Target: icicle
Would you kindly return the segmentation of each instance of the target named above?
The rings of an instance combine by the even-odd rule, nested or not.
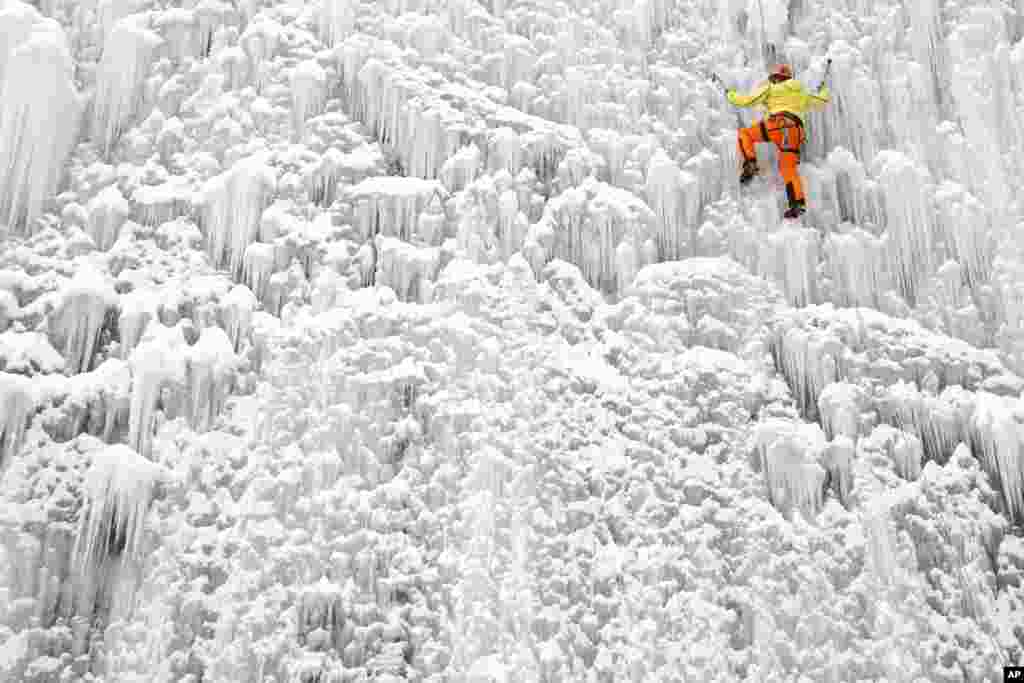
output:
[[[839,436],[844,436],[855,442],[860,432],[860,418],[866,399],[863,390],[856,385],[843,382],[835,382],[826,386],[820,393],[817,400],[818,410],[824,432],[829,439],[833,439]]]
[[[81,107],[73,80],[74,62],[69,52],[63,32],[55,21],[40,19],[20,44],[7,44],[10,54],[0,53],[0,60],[6,57],[6,64],[1,64],[3,76],[0,82],[0,179],[0,222],[23,232],[31,232],[31,223],[42,213],[46,200],[55,194],[64,170],[64,164],[76,140]]]
[[[99,339],[108,311],[117,306],[118,298],[111,283],[99,272],[90,267],[83,266],[62,290],[57,304],[50,320],[50,334],[56,346],[63,347],[66,374],[90,371]]]
[[[370,239],[378,234],[397,237],[408,242],[414,241],[418,215],[436,198],[444,199],[445,191],[438,181],[404,177],[379,176],[364,180],[346,193],[346,197],[358,207],[360,235],[365,239]]]
[[[895,534],[891,517],[891,503],[888,496],[871,501],[863,518],[863,523],[866,534],[866,545],[868,564],[873,574],[883,583],[891,582],[897,570]]]
[[[214,45],[214,38],[219,28],[229,19],[229,15],[234,11],[233,5],[219,0],[199,0],[194,6],[195,26],[193,56],[204,58],[209,56]]]
[[[578,266],[591,286],[610,292],[629,285],[621,277],[628,277],[645,264],[644,246],[654,235],[655,215],[642,200],[631,193],[589,178],[580,187],[570,189],[548,202],[542,222],[552,228],[554,238],[550,257],[563,259]]]
[[[695,216],[687,216],[683,192],[683,175],[681,169],[660,147],[648,164],[646,175],[646,199],[658,219],[659,230],[658,235],[661,257],[665,260],[675,260],[693,255]]]
[[[850,438],[840,435],[827,445],[822,463],[829,475],[830,485],[842,505],[848,506],[850,502],[850,496],[853,490],[853,461],[856,451],[854,443]]]
[[[257,298],[249,288],[244,285],[235,285],[221,303],[221,316],[223,324],[235,352],[241,352],[245,342],[247,341],[252,322],[252,316],[258,305]]]
[[[15,454],[21,449],[30,413],[34,412],[35,404],[31,381],[24,376],[0,372],[0,473]]]
[[[488,147],[488,171],[493,172],[505,170],[512,174],[517,173],[522,166],[522,143],[519,136],[512,128],[502,127],[491,132]]]
[[[203,226],[212,260],[217,267],[225,267],[234,279],[241,277],[246,248],[256,239],[262,214],[276,188],[276,173],[258,155],[238,162],[230,170],[207,181],[202,190]]]
[[[860,228],[854,228],[848,232],[830,234],[825,243],[827,273],[833,289],[832,300],[838,305],[846,307],[857,307],[861,306],[879,308],[881,295],[891,289],[887,275],[887,241],[873,236]]]
[[[309,119],[322,113],[326,101],[327,89],[327,75],[323,68],[313,59],[301,62],[293,71],[290,80],[293,108],[293,123],[297,135],[301,137],[305,131],[305,122]]]
[[[871,71],[871,66],[863,64],[858,50],[843,40],[837,40],[831,46],[829,51],[833,62],[830,79],[831,104],[819,115],[823,120],[823,125],[809,127],[810,144],[816,144],[821,140],[822,149],[844,148],[851,151],[857,159],[869,164],[888,141],[880,84]]]
[[[978,392],[974,417],[971,424],[973,449],[990,477],[1002,493],[1008,516],[1017,523],[1024,521],[1024,399],[1008,399],[986,392]]]
[[[920,474],[922,469],[923,451],[920,439],[915,435],[900,431],[892,448],[892,452],[896,473],[901,477],[909,481],[915,480]]]
[[[442,166],[440,177],[444,185],[449,192],[455,193],[465,188],[477,178],[480,172],[481,160],[481,152],[475,144],[470,145],[460,148],[456,154],[447,159]]]
[[[781,284],[790,304],[797,307],[802,307],[819,302],[817,267],[819,260],[820,241],[817,230],[809,228],[792,228],[787,226],[763,236],[760,245],[757,271],[760,276],[772,279]]]
[[[0,23],[5,29],[0,35],[0,81],[2,81],[5,72],[7,61],[12,55],[14,50],[28,39],[34,31],[38,30],[44,18],[36,7],[27,3],[10,0],[0,7]]]
[[[149,72],[154,53],[163,41],[157,34],[141,26],[138,17],[128,17],[118,21],[110,33],[104,46],[103,58],[97,69],[96,91],[93,102],[92,135],[97,142],[107,155],[130,120],[141,114],[140,109],[143,83]]]
[[[230,90],[240,90],[251,82],[252,71],[249,57],[240,45],[232,45],[216,53],[216,60],[224,76],[226,84]]]
[[[816,461],[825,451],[826,445],[824,434],[816,426],[807,426],[785,420],[768,420],[756,426],[755,441],[768,487],[770,500],[781,511],[786,512],[797,507],[808,517],[817,514],[823,504],[825,471]]]
[[[431,246],[437,246],[442,244],[446,237],[446,231],[447,219],[440,201],[436,200],[431,202],[419,216],[417,224],[417,233],[420,240],[425,244]]]
[[[250,289],[260,302],[266,303],[270,279],[274,272],[276,258],[274,245],[265,243],[255,243],[246,248],[244,256],[243,281]]]
[[[783,325],[776,327],[771,346],[776,365],[790,385],[798,407],[806,419],[816,419],[818,412],[817,403],[823,389],[830,383],[838,380],[838,364],[841,360],[844,347],[841,341],[834,337],[820,339],[797,327]]]
[[[895,152],[887,151],[881,153],[875,163],[881,169],[879,175],[884,194],[887,220],[886,231],[890,237],[891,257],[898,290],[911,306],[915,305],[922,282],[936,267],[935,259],[932,220],[925,193],[925,176],[908,158]]]
[[[215,419],[220,413],[224,403],[232,387],[233,374],[238,364],[231,341],[226,333],[220,327],[208,327],[203,329],[198,340],[187,352],[187,389],[190,394],[189,420],[193,430],[201,432],[211,429]]]
[[[157,293],[150,289],[138,289],[120,297],[120,312],[118,323],[122,359],[127,359],[138,343],[151,320],[156,319],[158,303]]]
[[[886,388],[875,397],[875,406],[881,420],[918,437],[921,441],[924,460],[935,461],[941,464],[946,462],[958,444],[969,439],[969,425],[974,409],[974,395],[957,386],[949,387],[939,396],[922,393],[914,385],[900,381]]]
[[[995,248],[992,238],[990,214],[982,203],[961,186],[945,181],[936,192],[935,199],[938,206],[937,214],[939,223],[957,261],[965,268],[968,286],[975,290],[990,281]]]
[[[65,440],[73,439],[84,432],[94,435],[109,443],[119,436],[120,428],[127,424],[130,404],[131,374],[129,366],[117,358],[108,358],[94,371],[73,376],[69,382],[69,392],[63,408],[69,412],[67,421],[58,427],[58,438]]]
[[[180,7],[169,7],[155,16],[153,23],[155,28],[165,41],[169,57],[173,60],[180,62],[194,57],[196,25],[196,19],[194,11]]]
[[[376,250],[378,255],[376,269],[375,284],[380,287],[386,286],[392,288],[399,300],[423,303],[428,302],[432,291],[430,284],[436,278],[440,262],[440,250],[436,247],[419,248],[394,238],[378,237]]]
[[[161,393],[168,383],[184,381],[186,369],[185,364],[186,342],[180,327],[169,328],[153,320],[149,325],[142,341],[132,353],[130,359],[133,375],[132,383],[129,430],[129,444],[141,453],[149,453],[156,420],[156,411],[160,402]]]
[[[78,605],[77,614],[84,616],[92,616],[98,592],[110,573],[116,576],[116,569],[107,566],[112,559],[124,567],[141,559],[145,521],[157,484],[165,479],[165,471],[127,446],[119,444],[92,453],[90,466],[85,477],[85,502],[73,551],[78,577],[76,596]],[[129,586],[130,593],[135,586]]]
[[[357,15],[359,4],[356,0],[323,0],[319,18],[319,36],[327,46],[333,47],[355,32]]]
[[[131,215],[131,206],[115,185],[110,185],[105,188],[92,199],[86,207],[88,214],[88,230],[97,248],[102,251],[108,251],[116,240],[122,226]]]

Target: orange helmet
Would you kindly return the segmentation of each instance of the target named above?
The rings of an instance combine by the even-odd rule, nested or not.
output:
[[[793,78],[793,73],[792,68],[787,64],[779,64],[774,66],[770,73],[769,79],[773,82],[783,81]]]

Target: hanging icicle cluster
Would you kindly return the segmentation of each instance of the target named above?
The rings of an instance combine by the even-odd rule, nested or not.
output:
[[[44,19],[31,7],[20,12],[29,29],[23,33],[12,31],[14,42],[5,44],[7,54],[0,53],[0,161],[0,224],[7,224],[19,232],[32,233],[32,221],[41,215],[48,200],[55,194],[64,172],[64,164],[76,140],[81,107],[73,79],[74,63],[63,31],[53,19]],[[17,9],[22,3],[12,0]]]
[[[143,549],[143,533],[146,518],[157,484],[165,478],[165,472],[156,464],[144,458],[128,446],[117,444],[93,452],[85,483],[85,501],[73,552],[77,572],[76,611],[79,616],[90,617],[94,612],[97,600],[109,579],[116,583],[106,591],[114,604],[130,605],[129,597],[135,586],[117,581],[120,571],[140,559]]]
[[[216,266],[226,268],[233,278],[238,279],[242,274],[246,248],[256,240],[262,215],[277,187],[276,173],[260,156],[253,156],[238,162],[229,170],[209,180],[203,187],[201,201],[203,211],[201,224],[205,234],[211,258]]]
[[[141,16],[132,16],[119,20],[106,38],[103,57],[97,70],[97,84],[92,106],[92,135],[105,154],[109,154],[128,122],[142,113],[139,109],[143,93],[143,84],[149,73],[150,65],[157,49],[163,42],[159,35],[145,27]]]
[[[118,306],[118,297],[111,283],[98,271],[91,267],[83,266],[62,290],[54,312],[50,319],[50,335],[56,347],[62,348],[66,363],[64,368],[69,375],[89,371],[92,367],[101,332],[109,312]]]

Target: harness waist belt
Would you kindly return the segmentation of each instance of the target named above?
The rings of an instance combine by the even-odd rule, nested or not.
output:
[[[803,121],[799,117],[794,114],[790,112],[779,112],[771,116],[771,118],[782,117],[792,122],[798,126],[803,128]]]

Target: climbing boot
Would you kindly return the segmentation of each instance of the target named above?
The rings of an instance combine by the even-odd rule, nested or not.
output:
[[[749,159],[744,161],[742,172],[740,176],[740,183],[744,185],[750,182],[753,178],[759,174],[759,168],[756,159]]]
[[[784,214],[785,219],[797,219],[805,213],[806,209],[804,201],[791,201],[789,208]]]

